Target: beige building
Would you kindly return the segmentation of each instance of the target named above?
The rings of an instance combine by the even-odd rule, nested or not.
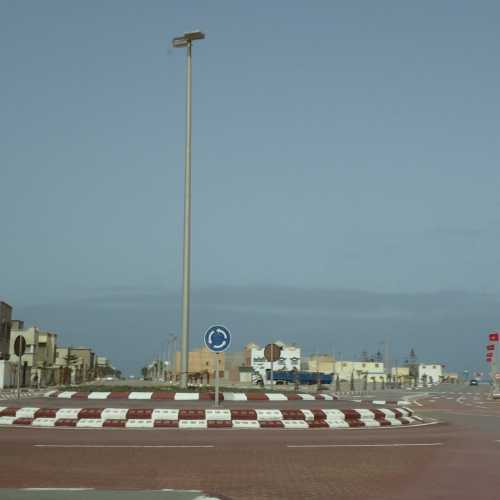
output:
[[[334,372],[335,365],[335,361],[334,357],[330,355],[321,354],[319,355],[312,355],[307,357],[303,359],[301,368],[307,371],[311,372],[330,373]]]
[[[245,352],[226,352],[224,355],[224,377],[226,381],[231,382],[240,382],[240,368],[245,366]],[[250,366],[248,369],[251,370]]]
[[[368,378],[368,381],[373,381],[380,382],[386,380],[386,376],[383,362],[359,361],[346,361],[342,360],[335,363],[335,376],[342,380],[347,381],[354,377],[355,380]]]
[[[0,300],[0,360],[9,360],[9,352],[11,331],[12,311],[12,307],[8,304]]]
[[[410,367],[408,366],[401,366],[397,367],[392,367],[391,372],[391,376],[393,381],[397,383],[406,384],[410,382]]]
[[[96,371],[96,358],[94,353],[89,347],[58,347],[57,349],[55,362],[58,372],[59,383],[68,384],[73,383],[80,383],[94,379]]]
[[[71,347],[71,353],[77,357],[76,365],[81,372],[81,377],[83,381],[87,381],[92,379],[94,375],[96,358],[94,352],[90,348],[86,347]]]
[[[101,356],[96,356],[96,367],[101,368],[111,368],[111,364],[107,357]]]
[[[203,374],[208,375],[210,381],[215,374],[217,355],[204,346],[198,349],[189,352],[188,365],[189,375]],[[224,377],[225,369],[225,353],[218,354],[219,360],[219,372],[221,377]],[[180,374],[180,352],[176,352],[175,359],[175,370],[176,374]]]
[[[19,359],[14,350],[14,345],[15,339],[18,335],[22,335],[26,342],[26,349],[24,354],[21,359],[22,364],[29,369],[29,376],[25,378],[24,383],[34,385],[49,385],[57,382],[54,368],[54,364],[56,359],[56,352],[57,334],[52,332],[44,331],[35,326],[24,328],[24,322],[17,320],[12,322],[10,345],[10,360],[17,365]],[[25,379],[29,378],[29,382]]]

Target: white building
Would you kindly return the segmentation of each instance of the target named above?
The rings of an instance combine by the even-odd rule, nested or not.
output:
[[[418,378],[419,382],[431,384],[441,382],[443,378],[443,369],[442,365],[437,363],[431,364],[427,363],[423,364],[422,363],[418,365]]]
[[[301,352],[300,347],[290,346],[278,341],[274,343],[282,347],[280,359],[273,363],[273,371],[284,370],[289,371],[295,369],[300,370]],[[257,346],[251,346],[251,367],[262,376],[263,380],[266,380],[266,370],[271,368],[271,363],[266,360],[264,354],[264,348]]]

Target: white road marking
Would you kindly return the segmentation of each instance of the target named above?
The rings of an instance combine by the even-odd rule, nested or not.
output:
[[[56,448],[214,448],[214,445],[91,445],[69,444],[34,444],[33,447]]]
[[[94,488],[76,487],[70,487],[66,488],[56,487],[50,488],[52,487],[33,487],[31,488],[22,488],[19,490],[24,491],[85,491],[94,490]]]
[[[197,493],[201,493],[201,490],[183,490],[168,488],[164,488],[158,491],[173,492],[180,492]]]
[[[419,407],[424,406],[422,404],[415,400],[413,401],[417,406],[421,406]]]
[[[332,448],[371,447],[409,447],[432,446],[441,446],[444,444],[441,442],[436,442],[432,443],[401,443],[379,444],[316,444],[306,445],[287,445],[288,448]]]

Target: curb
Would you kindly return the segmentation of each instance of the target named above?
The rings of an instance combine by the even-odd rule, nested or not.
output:
[[[390,405],[403,406],[408,405],[413,403],[413,401],[405,400],[370,400],[354,399],[350,399],[347,401],[358,403],[377,405]]]
[[[93,399],[97,400],[118,399],[141,400],[164,400],[187,401],[198,401],[215,400],[215,392],[189,392],[155,391],[150,392],[140,391],[109,392],[99,391],[90,392],[68,391],[60,391],[54,390],[43,393],[44,397],[67,399]],[[340,399],[336,395],[332,394],[284,393],[239,392],[221,392],[219,396],[221,401],[277,401],[291,401],[295,400],[314,401],[318,400],[331,401]]]
[[[413,414],[412,410],[407,408],[353,409],[280,409],[147,409],[125,408],[68,408],[0,407],[0,426],[21,426],[45,428],[115,428],[138,429],[168,428],[189,429],[306,429],[325,428],[334,429],[364,427],[379,427],[409,425],[422,422],[421,418]]]

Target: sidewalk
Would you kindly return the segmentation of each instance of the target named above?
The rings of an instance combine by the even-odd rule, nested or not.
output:
[[[22,388],[20,394],[21,399],[26,398],[34,397],[43,395],[47,391],[43,389],[34,389]],[[0,400],[11,400],[17,398],[17,389],[0,389]]]

